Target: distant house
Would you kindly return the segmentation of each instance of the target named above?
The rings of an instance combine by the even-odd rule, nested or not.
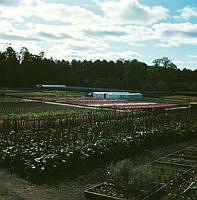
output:
[[[99,98],[104,98],[108,99],[119,98],[141,98],[144,96],[140,93],[136,93],[124,92],[92,92],[87,95],[92,97]]]

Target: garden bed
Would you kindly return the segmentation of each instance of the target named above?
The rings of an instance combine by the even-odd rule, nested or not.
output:
[[[138,200],[153,199],[157,200],[163,198],[163,196],[167,195],[167,199],[179,199],[178,195],[188,193],[191,197],[192,185],[194,191],[197,191],[195,186],[197,178],[196,171],[197,173],[197,162],[185,159],[179,157],[175,158],[170,156],[184,151],[185,149],[173,153],[159,159],[141,167],[136,167],[130,162],[126,160],[121,161],[110,167],[108,173],[110,177],[107,182],[97,185],[83,192],[86,200],[122,200],[127,199]],[[193,193],[192,197],[197,194]]]
[[[182,158],[178,157],[173,157],[167,156],[169,157],[164,157],[157,160],[158,162],[167,163],[168,163],[180,166],[187,167],[194,167],[196,164],[196,162],[192,160],[188,160],[181,157]]]
[[[84,191],[84,196],[85,200],[124,200],[125,198],[124,194],[123,194],[119,191],[116,190],[116,188],[114,188],[112,184],[106,182],[101,184],[100,184],[88,189]],[[133,200],[148,200],[157,199],[162,196],[165,186],[165,184],[159,183],[152,183],[152,185],[149,185],[145,187],[142,186],[138,191],[133,191],[133,192],[129,198]]]
[[[197,161],[197,151],[195,152],[196,151],[192,151],[182,150],[182,151],[172,154],[171,154],[167,156],[174,158],[172,157],[179,158],[184,158],[182,159]]]

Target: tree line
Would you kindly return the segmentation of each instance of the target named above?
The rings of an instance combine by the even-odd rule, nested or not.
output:
[[[55,60],[52,58],[46,58],[43,51],[38,54],[33,54],[25,47],[21,48],[20,52],[16,52],[12,47],[7,47],[6,50],[0,52],[0,87],[31,87],[37,84],[62,84],[76,86],[98,87],[148,91],[197,91],[197,69],[193,71],[189,69],[185,69],[181,70],[166,57],[154,60],[152,67],[135,59],[129,60],[118,59],[117,61],[97,60],[94,61],[90,60],[73,60],[70,62],[66,60]]]

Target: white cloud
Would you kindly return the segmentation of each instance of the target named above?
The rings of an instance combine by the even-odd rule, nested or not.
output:
[[[130,51],[116,52],[110,51],[112,52],[102,53],[97,53],[93,56],[87,55],[89,58],[90,59],[97,60],[95,59],[99,59],[103,60],[101,59],[112,60],[116,60],[120,58],[127,60],[137,58],[142,58],[142,56],[138,53],[134,51]]]
[[[141,4],[140,4],[138,0],[122,0],[116,1],[112,0],[114,1],[107,1],[99,4],[101,8],[109,19],[111,19],[112,23],[127,24],[152,24],[164,19],[168,18],[168,10],[165,8],[161,6],[154,6],[152,7]]]
[[[166,47],[177,46],[187,44],[197,44],[197,24],[185,23],[174,24],[170,23],[153,24],[168,17],[168,10],[160,6],[154,6],[152,7],[140,4],[138,0],[112,0],[108,1],[102,0],[97,3],[104,12],[104,15],[97,14],[83,7],[56,3],[49,3],[43,0],[22,0],[18,1],[14,0],[10,1],[0,0],[0,48],[8,43],[12,43],[11,45],[18,50],[25,45],[32,53],[37,53],[41,51],[46,51],[46,56],[61,59],[90,59],[94,60],[98,59],[117,60],[118,58],[131,59],[143,59],[139,53],[134,51],[134,47],[141,47],[146,45],[146,41],[152,41],[161,47]],[[177,60],[175,64],[185,65],[181,61]],[[197,56],[193,55],[189,55],[190,58],[196,58]]]
[[[105,25],[107,24],[101,24],[98,26],[92,25],[92,24],[88,26],[81,26],[81,30],[83,33],[84,37],[88,37],[97,39],[104,40],[107,42],[111,41],[114,42],[122,42],[127,44],[131,46],[144,46],[143,41],[150,39],[152,36],[153,32],[151,28],[143,26],[132,25],[120,26],[111,24]]]
[[[190,44],[194,45],[197,44],[197,24],[185,23],[176,24],[168,23],[160,23],[162,24],[157,24],[153,25],[153,38],[151,39],[156,39],[160,41],[161,42],[156,45],[163,47],[179,46],[183,44]]]
[[[197,55],[188,55],[188,57],[193,58],[197,58]]]
[[[179,16],[175,16],[175,18],[188,20],[189,19],[193,17],[197,17],[197,8],[188,6],[180,10],[177,11],[181,14]]]
[[[16,7],[11,7],[7,10],[6,5],[0,7],[0,13],[2,13],[0,19],[2,18],[7,19],[14,19],[16,23],[16,21],[21,22],[25,21],[25,18],[34,16],[39,17],[45,20],[50,21],[56,21],[75,24],[75,25],[80,24],[98,23],[102,21],[102,17],[101,17],[86,9],[79,6],[69,6],[64,4],[56,3],[46,3],[40,0],[32,0],[28,1],[24,0],[21,0],[20,4]]]

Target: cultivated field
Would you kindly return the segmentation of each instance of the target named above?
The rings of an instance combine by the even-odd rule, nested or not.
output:
[[[129,155],[137,154],[145,150],[150,147],[155,147],[159,145],[177,143],[195,138],[197,131],[197,113],[192,108],[184,109],[165,109],[182,105],[186,105],[186,100],[182,102],[167,98],[161,99],[146,98],[140,99],[114,99],[109,100],[97,98],[85,97],[86,93],[57,91],[5,91],[0,98],[0,131],[1,135],[0,158],[0,163],[2,167],[8,169],[24,178],[37,183],[47,183],[56,180],[75,176],[93,168],[97,165],[103,163],[108,163],[123,159]],[[53,102],[61,104],[55,106]],[[167,161],[173,164],[172,160]]]

